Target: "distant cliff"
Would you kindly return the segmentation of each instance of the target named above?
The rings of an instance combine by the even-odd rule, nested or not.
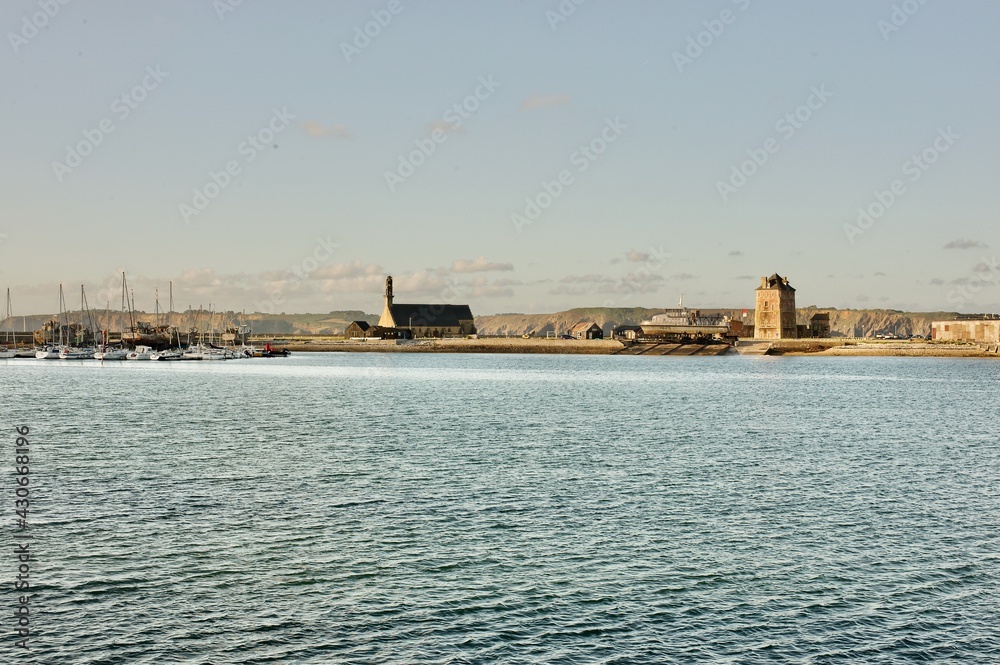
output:
[[[295,335],[340,335],[354,319],[376,324],[379,316],[354,310],[317,314],[243,314],[232,312],[210,314],[206,312],[190,311],[170,314],[170,324],[185,332],[192,328],[219,331],[244,323],[256,334]],[[592,321],[601,326],[608,336],[617,325],[636,325],[664,310],[645,308],[578,308],[549,314],[501,314],[475,317],[478,333],[485,336],[520,336],[527,334],[544,337],[550,331],[557,335],[567,333],[577,322]],[[929,335],[932,320],[951,319],[957,315],[953,312],[904,312],[893,310],[839,310],[831,308],[799,308],[797,316],[799,324],[807,324],[815,312],[829,312],[833,336],[866,337],[889,333],[902,337],[915,334]],[[0,330],[31,331],[39,328],[50,316],[14,317],[0,325]],[[111,311],[110,330],[117,331],[128,327],[127,318]],[[705,314],[722,313],[738,319],[742,318],[742,309],[700,309]],[[99,329],[109,327],[105,312],[96,310],[92,314]],[[135,319],[152,323],[157,320],[153,313],[137,313]],[[70,312],[69,321],[80,321],[80,312]],[[753,323],[753,310],[747,310],[747,321]],[[160,314],[159,322],[166,323],[166,315]]]
[[[519,336],[531,333],[541,337],[552,331],[557,335],[565,333],[577,323],[585,321],[595,321],[608,335],[614,327],[621,325],[635,325],[664,310],[641,308],[580,308],[549,314],[504,314],[476,317],[476,326],[481,335],[506,335]],[[898,336],[929,335],[932,321],[955,318],[955,312],[903,312],[895,310],[841,310],[830,308],[801,308],[797,310],[798,323],[807,324],[815,312],[829,312],[832,336],[871,337],[877,334],[893,334]],[[705,313],[723,313],[738,319],[742,317],[742,310],[724,309],[701,309]],[[747,321],[753,323],[753,309],[747,311]]]
[[[245,314],[234,312],[210,312],[193,310],[184,312],[173,312],[168,316],[162,313],[135,312],[132,319],[153,324],[168,324],[179,329],[182,335],[192,329],[221,332],[228,328],[246,325],[256,334],[321,335],[340,335],[353,320],[363,320],[375,325],[380,317],[357,310],[335,311],[324,314]],[[90,315],[96,328],[118,331],[130,328],[129,316],[113,311],[93,310]],[[39,329],[45,322],[57,318],[52,315],[31,315],[23,317],[17,316],[0,324],[0,332],[10,330],[17,332],[24,330],[31,331]],[[80,322],[80,311],[71,311],[66,316],[70,322]]]

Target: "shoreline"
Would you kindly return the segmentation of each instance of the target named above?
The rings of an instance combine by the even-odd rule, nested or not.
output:
[[[740,354],[745,355],[842,357],[951,357],[1000,358],[1000,347],[971,344],[895,340],[887,341],[824,339],[763,341],[759,340],[740,340],[736,347],[722,344],[711,345],[666,343],[656,344],[623,343],[617,340],[583,340],[500,338],[474,339],[394,340],[349,341],[341,340],[271,340],[277,348],[286,348],[291,352],[351,352],[422,353],[486,353],[582,355],[711,356]]]

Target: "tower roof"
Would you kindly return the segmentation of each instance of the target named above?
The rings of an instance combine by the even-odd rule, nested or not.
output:
[[[782,277],[776,272],[769,277],[761,277],[761,285],[757,290],[779,289],[783,290],[796,291],[788,282],[787,277]]]

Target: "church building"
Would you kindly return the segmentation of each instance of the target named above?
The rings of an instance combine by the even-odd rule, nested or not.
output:
[[[795,290],[788,282],[787,277],[782,277],[775,273],[768,277],[761,277],[761,287],[756,289],[755,326],[754,335],[755,339],[792,339],[797,338],[797,328],[795,302]]]
[[[388,276],[385,283],[384,306],[378,325],[382,328],[408,329],[414,338],[423,337],[458,337],[477,334],[473,316],[469,305],[433,304],[402,304],[394,302],[392,277]]]

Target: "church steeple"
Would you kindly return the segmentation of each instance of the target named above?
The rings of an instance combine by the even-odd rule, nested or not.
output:
[[[393,299],[392,278],[390,274],[386,279],[385,286],[385,292],[386,306],[391,307],[393,303]]]

